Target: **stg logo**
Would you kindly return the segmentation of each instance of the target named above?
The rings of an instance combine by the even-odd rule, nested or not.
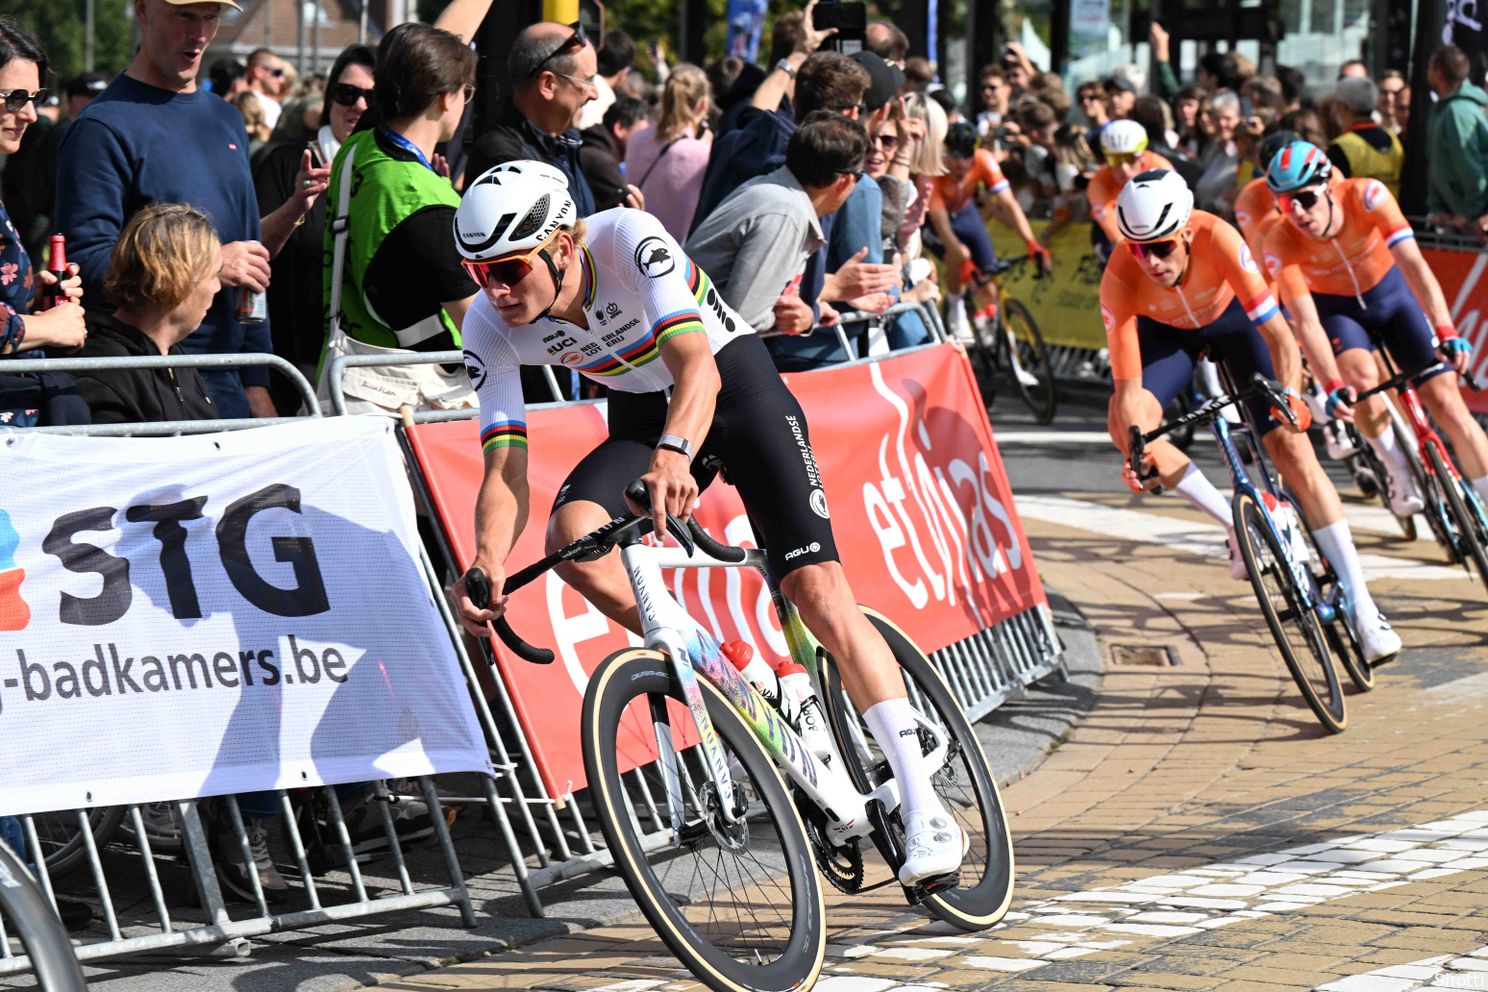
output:
[[[15,530],[8,514],[4,509],[0,509],[0,631],[18,631],[26,628],[30,620],[30,609],[20,593],[25,574],[15,561],[15,553],[19,544],[19,536]]]

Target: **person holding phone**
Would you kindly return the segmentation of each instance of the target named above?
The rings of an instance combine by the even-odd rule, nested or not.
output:
[[[274,352],[299,367],[313,381],[325,337],[322,302],[323,239],[328,206],[323,195],[329,181],[330,165],[342,143],[352,134],[373,98],[374,48],[353,44],[339,55],[328,77],[321,126],[312,142],[287,142],[270,147],[259,159],[253,176],[262,225],[262,241],[270,253],[272,277],[267,298]],[[292,413],[300,404],[299,394],[287,380],[277,376],[271,379],[270,392],[278,411]]]

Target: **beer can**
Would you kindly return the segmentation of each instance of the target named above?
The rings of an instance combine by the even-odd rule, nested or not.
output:
[[[249,287],[243,285],[240,289],[235,311],[238,321],[243,324],[261,324],[266,320],[267,312],[266,293],[256,292]]]

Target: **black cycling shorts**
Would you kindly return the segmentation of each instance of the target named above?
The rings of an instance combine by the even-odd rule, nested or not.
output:
[[[765,547],[769,572],[777,580],[805,565],[839,560],[831,529],[826,498],[803,411],[778,374],[761,339],[750,333],[726,345],[715,357],[722,381],[712,424],[693,461],[692,472],[701,490],[706,489],[721,468],[726,480],[737,488],[761,546]],[[633,393],[611,391],[608,401],[609,437],[580,461],[559,490],[553,508],[581,499],[597,503],[613,516],[629,511],[623,497],[623,488],[647,472],[669,408],[663,392]]]

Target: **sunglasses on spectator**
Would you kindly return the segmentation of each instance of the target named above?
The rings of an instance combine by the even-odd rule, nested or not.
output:
[[[1170,256],[1177,248],[1181,239],[1177,238],[1158,241],[1142,243],[1127,241],[1127,246],[1131,253],[1139,259],[1151,258],[1164,259]]]
[[[1279,194],[1276,200],[1283,211],[1290,211],[1294,204],[1304,210],[1310,210],[1316,205],[1322,195],[1320,190],[1316,188],[1309,188],[1290,193]]]
[[[536,78],[550,61],[562,55],[582,49],[589,41],[584,33],[581,22],[576,21],[569,25],[572,32],[555,50],[541,60],[529,74],[529,78]]]
[[[871,138],[872,143],[880,146],[886,151],[892,152],[899,146],[899,137],[893,133],[880,132]]]
[[[43,88],[33,92],[22,89],[17,89],[3,95],[3,103],[6,111],[12,113],[18,113],[29,103],[34,102],[38,107],[42,106],[52,93],[49,89]]]
[[[268,70],[269,74],[276,78],[282,78],[285,74],[285,69],[281,67]]]
[[[338,83],[331,88],[330,96],[333,102],[345,107],[353,107],[359,99],[364,100],[371,106],[375,91],[373,88],[363,88],[347,83]]]
[[[1078,101],[1082,103],[1093,102],[1098,102],[1102,100],[1102,94],[1093,92],[1089,92],[1078,95]]]
[[[1105,153],[1104,157],[1108,165],[1112,167],[1118,167],[1135,161],[1137,157],[1137,153]]]

